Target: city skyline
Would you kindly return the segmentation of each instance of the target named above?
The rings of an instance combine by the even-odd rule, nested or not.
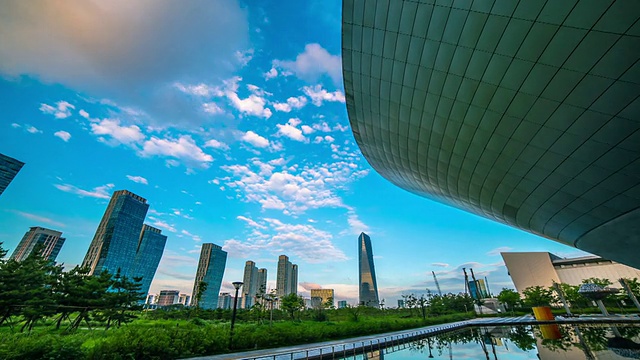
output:
[[[265,3],[250,1],[244,6],[230,0],[213,9],[207,2],[199,4],[201,11],[191,11],[189,6],[139,5],[150,17],[141,30],[122,39],[113,28],[105,29],[106,38],[90,29],[83,42],[68,38],[80,19],[71,18],[50,33],[41,27],[47,20],[41,12],[15,12],[16,20],[2,25],[10,32],[26,36],[16,43],[0,42],[0,56],[11,56],[11,61],[0,61],[0,90],[4,112],[0,121],[0,151],[26,164],[0,197],[0,241],[11,253],[29,227],[38,226],[62,230],[67,240],[56,259],[68,268],[81,264],[114,190],[126,188],[149,199],[148,224],[162,230],[169,238],[149,292],[171,289],[191,294],[203,242],[217,243],[229,254],[221,292],[234,292],[230,282],[243,280],[243,266],[249,258],[274,273],[280,253],[299,265],[298,293],[306,297],[316,287],[334,288],[337,300],[358,301],[357,251],[353,239],[363,231],[374,237],[379,296],[389,304],[404,293],[434,289],[430,271],[437,272],[443,292],[465,291],[461,267],[473,267],[481,277],[488,276],[492,288],[514,287],[499,255],[500,251],[549,251],[566,257],[581,253],[576,250],[423,198],[396,187],[376,173],[362,156],[352,134],[347,115],[341,64],[341,1]],[[118,3],[108,3],[110,25],[127,21],[130,9]],[[165,20],[188,15],[198,29]],[[101,20],[106,15],[87,10],[85,21]],[[191,52],[188,57],[166,51],[179,45]],[[272,274],[266,287],[277,288]],[[149,42],[167,45],[149,49]],[[104,47],[116,50],[104,56]],[[63,12],[72,5],[60,4]]]

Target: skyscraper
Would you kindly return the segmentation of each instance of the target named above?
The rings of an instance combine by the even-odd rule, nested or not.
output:
[[[280,297],[287,295],[291,293],[297,293],[297,284],[298,266],[291,263],[286,255],[280,255],[279,257],[277,269],[276,288],[276,295]]]
[[[311,303],[312,308],[319,308],[334,307],[334,289],[310,289]]]
[[[263,295],[267,293],[267,269],[265,268],[260,268],[259,270],[258,268],[257,285],[257,294]]]
[[[1,195],[20,170],[24,164],[24,163],[16,159],[12,158],[0,153],[0,195]]]
[[[246,261],[244,272],[242,291],[242,299],[241,308],[249,309],[254,303],[254,298],[256,294],[257,290],[257,284],[258,270],[255,265],[255,262],[248,260],[250,261]]]
[[[82,266],[90,269],[90,274],[95,274],[106,270],[114,274],[120,269],[122,275],[130,275],[135,261],[144,220],[149,206],[144,198],[125,190],[120,190],[114,192],[83,261]]]
[[[202,247],[192,295],[191,306],[198,306],[205,309],[217,309],[219,293],[226,265],[227,253],[219,246],[212,243],[204,243]],[[200,282],[205,282],[207,286],[200,299],[198,299],[198,294],[200,287]]]
[[[363,232],[359,237],[359,302],[361,305],[379,308],[379,301],[375,270],[373,259],[373,255],[370,237]]]
[[[40,227],[31,227],[29,231],[27,231],[17,246],[10,258],[18,261],[22,261],[30,255],[37,246],[42,246],[40,256],[54,262],[61,248],[64,243],[65,239],[61,237],[62,233],[58,231]]]
[[[298,265],[296,264],[291,264],[291,269],[289,281],[289,293],[293,293],[297,294],[298,276]]]
[[[161,230],[151,226],[144,224],[140,234],[134,262],[131,274],[132,277],[142,277],[142,285],[140,290],[143,294],[147,294],[163,253],[166,244],[167,236],[161,234]]]

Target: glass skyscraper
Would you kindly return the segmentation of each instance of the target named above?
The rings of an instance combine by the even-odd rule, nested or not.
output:
[[[370,237],[363,232],[359,237],[359,304],[361,305],[379,308],[379,301],[375,270],[373,259],[373,255]]]
[[[37,246],[42,246],[40,256],[54,262],[61,248],[66,239],[61,237],[62,233],[58,231],[40,227],[31,227],[29,231],[25,233],[23,237],[12,254],[10,258],[18,261],[22,261],[28,257]]]
[[[25,163],[0,153],[0,195],[1,195],[20,170]]]
[[[142,283],[141,292],[147,294],[163,253],[166,244],[167,236],[161,234],[161,230],[151,226],[144,224],[140,235],[131,277],[142,277]]]
[[[204,243],[202,247],[192,295],[191,305],[200,307],[204,309],[217,309],[219,294],[226,264],[227,254],[221,247],[212,243]],[[203,293],[201,299],[197,298],[200,282],[208,283],[206,289]]]
[[[287,295],[291,293],[297,293],[297,285],[298,265],[291,263],[286,255],[280,255],[279,258],[277,267],[276,290],[276,295],[280,297]]]
[[[106,270],[113,274],[119,269],[124,276],[132,274],[140,242],[143,223],[149,206],[144,198],[125,190],[120,190],[114,192],[84,259],[82,266],[90,269],[90,274],[96,274]]]
[[[242,303],[241,307],[247,309],[251,308],[254,303],[254,298],[257,292],[257,282],[258,270],[254,262],[250,260],[246,262],[244,272],[242,292]]]

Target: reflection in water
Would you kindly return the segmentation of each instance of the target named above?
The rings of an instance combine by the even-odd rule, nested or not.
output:
[[[485,359],[489,360],[522,359],[535,359],[550,360],[554,359],[579,360],[640,359],[640,324],[618,324],[616,329],[620,336],[610,326],[600,325],[554,325],[550,328],[539,326],[513,326],[479,327],[450,332],[415,341],[408,344],[371,352],[356,358],[363,359],[423,359],[427,358],[448,359]]]

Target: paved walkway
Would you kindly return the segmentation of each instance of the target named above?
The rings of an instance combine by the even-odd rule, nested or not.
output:
[[[279,360],[304,359],[310,357],[317,357],[337,352],[337,357],[365,351],[371,351],[390,346],[398,345],[407,341],[431,335],[463,328],[470,326],[490,326],[538,324],[551,323],[585,323],[640,322],[640,318],[636,316],[593,316],[564,318],[557,315],[556,320],[539,322],[533,316],[528,315],[519,317],[485,318],[478,318],[465,321],[430,326],[402,331],[338,340],[284,347],[201,357],[192,358],[188,360],[202,360],[265,359]]]

